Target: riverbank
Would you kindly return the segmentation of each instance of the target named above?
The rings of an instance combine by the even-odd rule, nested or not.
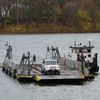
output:
[[[42,34],[48,34],[46,33],[50,34],[55,33],[56,34],[57,33],[61,33],[59,34],[64,33],[99,33],[100,32],[100,28],[96,28],[95,30],[93,29],[83,29],[75,28],[74,26],[70,26],[70,27],[66,25],[64,26],[65,25],[56,24],[52,24],[42,23],[37,26],[36,24],[27,25],[23,24],[17,25],[7,25],[4,27],[0,28],[0,34],[27,34],[25,33],[34,34],[39,34],[37,33]]]

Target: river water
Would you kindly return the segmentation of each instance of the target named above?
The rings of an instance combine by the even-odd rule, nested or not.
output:
[[[28,84],[23,83],[19,83],[18,81],[11,78],[2,73],[1,68],[0,71],[0,100],[100,100],[100,79],[100,75],[97,76],[94,81],[84,83],[83,85],[68,85],[64,84],[60,85],[61,84],[53,85],[46,85],[42,86],[34,83],[26,83]],[[6,51],[6,47],[4,46],[6,42],[7,41],[13,48],[13,56],[15,57],[19,57],[19,60],[16,62],[19,62],[23,53],[25,53],[28,51],[30,51],[32,55],[34,54],[38,55],[42,57],[45,57],[46,53],[46,47],[49,46],[55,46],[59,47],[59,50],[62,56],[65,54],[67,55],[69,51],[70,51],[69,46],[73,44],[74,40],[75,41],[83,43],[87,43],[90,39],[92,42],[92,43],[95,47],[96,48],[92,51],[95,52],[97,52],[99,55],[100,53],[100,34],[61,34],[43,35],[0,35],[0,63],[2,63],[4,59]],[[99,56],[98,60],[99,66],[100,64],[100,54]]]

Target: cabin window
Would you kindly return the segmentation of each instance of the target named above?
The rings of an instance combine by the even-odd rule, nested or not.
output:
[[[80,49],[79,52],[82,53],[82,49]]]
[[[83,57],[86,58],[86,56]]]
[[[86,51],[89,53],[92,51],[89,49]]]
[[[89,54],[88,57],[91,57],[91,54]]]

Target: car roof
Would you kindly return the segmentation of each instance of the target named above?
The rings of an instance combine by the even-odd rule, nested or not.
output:
[[[47,59],[44,61],[57,61],[54,59]]]

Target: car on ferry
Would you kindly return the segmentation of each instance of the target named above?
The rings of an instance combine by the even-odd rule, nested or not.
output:
[[[58,63],[57,64],[57,60],[51,59],[46,59],[45,61],[44,59],[41,65],[42,73],[44,73],[46,75],[60,75],[60,67]]]

